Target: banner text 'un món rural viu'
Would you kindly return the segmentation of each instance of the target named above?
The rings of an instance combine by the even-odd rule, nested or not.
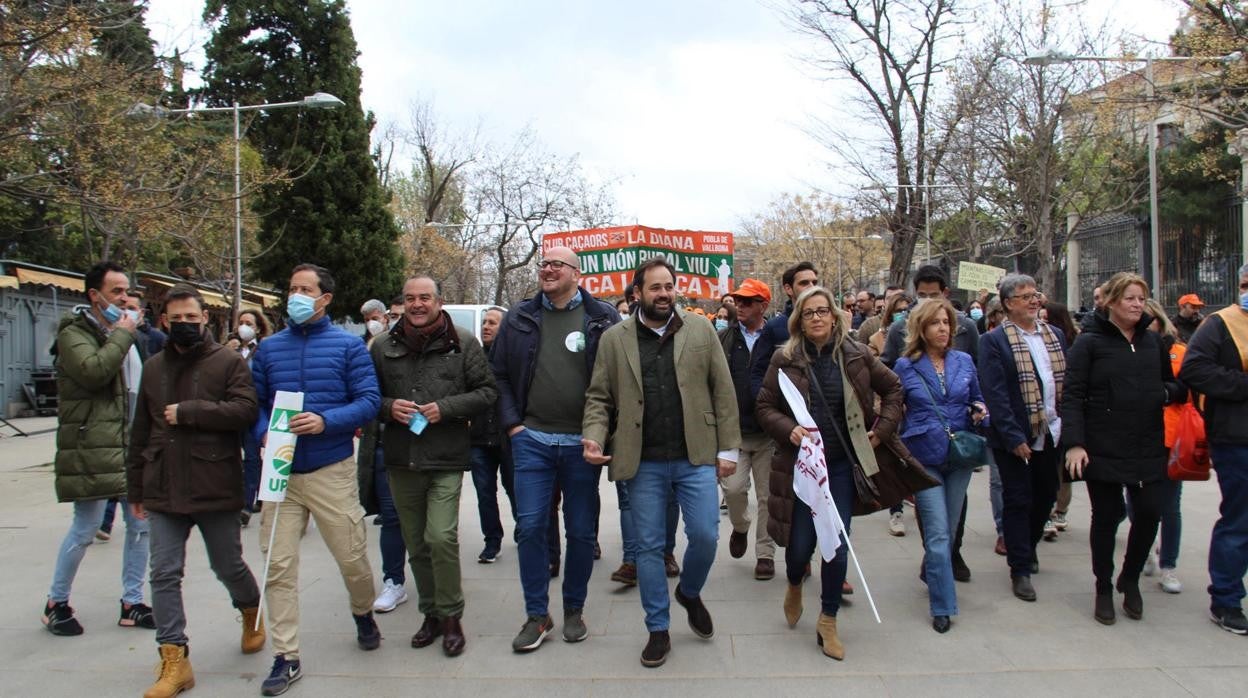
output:
[[[625,289],[632,283],[634,271],[642,263],[655,256],[664,256],[676,271],[676,291],[687,298],[716,300],[733,289],[733,233],[694,231],[668,230],[643,226],[623,226],[546,234],[542,242],[543,250],[559,246],[569,247],[578,253],[582,272],[581,285],[594,296],[605,298],[624,295]]]

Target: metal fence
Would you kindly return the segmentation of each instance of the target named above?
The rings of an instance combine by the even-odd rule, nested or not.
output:
[[[1196,293],[1210,308],[1220,308],[1238,301],[1238,269],[1243,263],[1242,238],[1242,201],[1238,197],[1223,201],[1222,214],[1215,225],[1179,227],[1163,225],[1159,233],[1161,268],[1160,300],[1168,308],[1174,308],[1179,297],[1188,293]]]
[[[1077,309],[1080,305],[1091,306],[1094,289],[1116,273],[1126,271],[1145,274],[1148,246],[1149,227],[1146,220],[1124,214],[1095,217],[1082,223],[1077,229],[1074,237],[1078,242],[1078,280],[1079,298],[1069,304]]]

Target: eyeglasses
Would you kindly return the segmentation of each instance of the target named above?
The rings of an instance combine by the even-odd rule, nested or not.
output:
[[[1026,302],[1030,302],[1039,298],[1044,294],[1036,292],[1022,294],[1014,295],[1009,298],[1014,299],[1020,299]]]
[[[826,319],[832,315],[832,309],[827,307],[823,307],[821,308],[809,309],[805,310],[801,313],[801,317],[806,320],[807,320],[817,317],[822,319]]]
[[[541,260],[537,266],[539,270],[544,270],[548,268],[557,272],[562,270],[566,267],[577,268],[573,265],[559,260]]]

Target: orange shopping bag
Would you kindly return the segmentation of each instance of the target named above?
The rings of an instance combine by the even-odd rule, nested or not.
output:
[[[1174,441],[1170,451],[1167,471],[1170,480],[1210,480],[1211,459],[1202,417],[1193,404],[1189,402],[1179,406],[1180,410]]]

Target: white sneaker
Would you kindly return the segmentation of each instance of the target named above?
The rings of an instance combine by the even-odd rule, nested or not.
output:
[[[1154,553],[1150,553],[1146,561],[1142,572],[1144,576],[1154,576],[1155,573],[1158,566],[1158,556]]]
[[[901,537],[906,535],[906,527],[902,512],[890,513],[889,526],[889,534],[896,537]]]
[[[1043,530],[1043,538],[1047,541],[1053,541],[1057,539],[1058,529],[1054,520],[1051,518],[1046,521]]]
[[[373,604],[373,610],[378,613],[386,613],[392,611],[400,604],[407,602],[408,598],[408,594],[403,586],[396,584],[390,580],[386,580],[383,590]]]
[[[1176,594],[1180,593],[1182,589],[1182,585],[1174,568],[1161,568],[1160,580],[1159,582],[1162,589],[1167,593]]]

